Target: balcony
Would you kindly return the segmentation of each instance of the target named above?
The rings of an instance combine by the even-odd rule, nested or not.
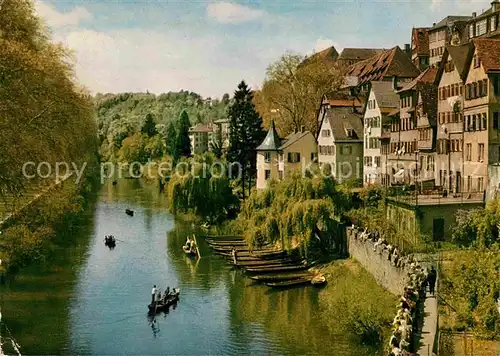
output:
[[[389,200],[395,202],[413,206],[445,205],[454,204],[482,204],[485,199],[485,192],[462,192],[446,194],[439,190],[430,191],[416,194],[414,191],[407,195],[394,195],[387,198]]]

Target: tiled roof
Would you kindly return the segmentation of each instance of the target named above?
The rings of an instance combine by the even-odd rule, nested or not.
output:
[[[434,25],[430,30],[431,31],[445,27],[457,21],[467,21],[473,18],[471,17],[473,16],[448,16],[443,19]]]
[[[299,66],[300,67],[317,60],[324,61],[332,61],[336,60],[339,56],[338,52],[337,51],[334,46],[325,49],[319,52],[313,54],[302,61]]]
[[[352,108],[330,108],[326,110],[325,119],[329,120],[334,140],[345,140],[362,141],[363,137],[363,129],[362,117],[360,114],[352,112]],[[353,130],[353,136],[351,137],[348,136],[348,132],[349,128]]]
[[[331,106],[344,107],[353,107],[351,106],[359,107],[363,106],[361,100],[357,97],[353,96],[350,92],[346,91],[334,91],[336,92],[331,92],[324,95],[323,100],[323,104],[327,104]]]
[[[415,52],[419,55],[429,55],[430,51],[429,50],[429,40],[428,29],[430,28],[413,28],[412,31],[412,45],[415,44]]]
[[[384,51],[386,49],[368,48],[344,48],[339,57],[339,59],[350,60],[363,60],[367,59]]]
[[[394,108],[398,107],[399,103],[399,97],[394,90],[392,80],[391,82],[387,81],[371,81],[371,89],[374,93],[377,103],[380,108]]]
[[[279,148],[279,150],[283,150],[288,147],[294,143],[298,141],[302,138],[310,134],[312,135],[313,134],[309,131],[303,131],[305,132],[301,132],[290,134],[292,135],[287,136],[287,138],[282,144]]]
[[[190,128],[189,131],[190,132],[213,132],[213,130],[211,126],[206,125],[202,124],[199,124],[195,126]]]
[[[347,76],[353,76],[358,77],[358,85],[362,85],[372,81],[382,80],[385,77],[389,77],[396,76],[406,78],[412,78],[418,76],[420,72],[419,71],[412,62],[410,58],[397,46],[383,52],[366,60],[356,63],[349,67]]]
[[[265,138],[261,144],[261,145],[256,148],[256,150],[264,150],[277,151],[281,145],[281,140],[275,128],[274,122],[272,119],[270,122],[270,127],[268,132]]]
[[[465,81],[473,54],[473,44],[470,42],[465,44],[457,46],[446,46],[443,55],[443,59],[441,62],[438,73],[437,78],[440,79],[443,71],[444,71],[444,67],[448,54],[452,60],[455,67],[459,73],[460,77]]]
[[[500,39],[481,39],[483,38],[474,40],[474,44],[478,55],[481,62],[482,66],[486,73],[493,71],[500,71]]]
[[[401,89],[397,92],[399,93],[414,89],[418,84],[430,84],[434,83],[438,72],[438,68],[429,67],[416,78]]]

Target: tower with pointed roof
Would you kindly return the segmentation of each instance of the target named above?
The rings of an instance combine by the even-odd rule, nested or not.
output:
[[[258,190],[267,187],[267,181],[271,179],[277,180],[279,178],[278,165],[279,148],[281,145],[281,141],[275,127],[273,119],[270,121],[270,127],[266,136],[262,143],[256,148],[257,152],[257,180],[256,185]]]

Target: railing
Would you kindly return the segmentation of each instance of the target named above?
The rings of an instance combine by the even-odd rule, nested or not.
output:
[[[397,195],[389,196],[388,199],[398,202],[414,205],[432,205],[472,203],[483,203],[485,200],[485,192],[463,192],[444,194],[443,192],[435,191],[428,191],[430,192],[419,193],[411,192],[406,195]]]

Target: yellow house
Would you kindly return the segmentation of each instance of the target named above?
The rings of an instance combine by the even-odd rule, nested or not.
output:
[[[290,135],[281,140],[272,121],[271,121],[269,130],[264,140],[261,145],[257,147],[257,189],[262,189],[266,188],[270,180],[280,180],[287,176],[289,173],[298,169],[306,169],[310,164],[316,160],[317,152],[317,147],[314,135],[309,131],[301,131]]]

